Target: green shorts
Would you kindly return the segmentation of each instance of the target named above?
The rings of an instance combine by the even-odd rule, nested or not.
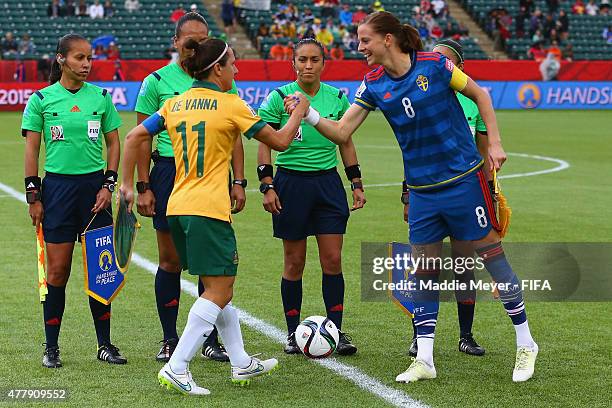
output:
[[[181,261],[184,270],[188,270],[191,275],[210,276],[233,276],[237,275],[238,257],[235,235],[232,227],[229,222],[201,216],[194,216],[182,215],[180,216],[169,216],[168,221],[173,240]]]

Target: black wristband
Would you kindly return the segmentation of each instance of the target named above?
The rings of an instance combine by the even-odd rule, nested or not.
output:
[[[409,191],[408,186],[405,180],[403,181],[402,182],[402,193],[407,193]]]
[[[360,168],[359,164],[355,164],[347,167],[345,167],[345,173],[347,177],[348,180],[350,181],[356,178],[360,178],[362,177]]]
[[[262,164],[257,167],[258,180],[259,178],[260,182],[263,178],[268,177],[273,177],[273,166],[270,164]]]
[[[28,191],[33,191],[35,190],[40,191],[41,189],[41,178],[37,176],[28,176],[30,177],[25,177],[24,181],[26,193]]]
[[[117,183],[118,177],[118,173],[115,171],[111,170],[107,170],[104,175],[104,178],[103,185],[113,184],[113,185]]]

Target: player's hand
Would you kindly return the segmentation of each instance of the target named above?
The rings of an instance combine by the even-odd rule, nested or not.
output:
[[[353,205],[350,211],[354,211],[363,208],[366,203],[366,199],[365,194],[360,188],[358,188],[352,191],[353,199]]]
[[[153,193],[149,188],[143,193],[139,193],[137,197],[137,212],[141,215],[147,217],[151,217],[155,215],[155,205],[156,201],[155,197]],[[133,191],[132,194],[132,201],[128,207],[131,211],[131,207],[133,204]]]
[[[507,158],[506,154],[500,142],[496,142],[489,146],[488,150],[490,167],[491,173],[494,169],[498,172],[501,168],[501,167]]]
[[[233,184],[230,194],[232,208],[231,213],[234,214],[238,213],[244,209],[246,201],[245,189],[241,186],[237,184]]]
[[[119,187],[119,192],[116,197],[116,202],[117,208],[120,204],[120,200],[122,196],[125,200],[127,205],[127,210],[129,214],[130,212],[131,214],[134,201],[134,192],[132,187],[128,187],[127,185],[123,184]]]
[[[32,220],[32,224],[34,227],[35,225],[37,232],[39,228],[44,216],[44,212],[42,203],[41,201],[37,201],[29,205],[29,214]]]
[[[299,115],[303,117],[305,117],[307,114],[310,107],[310,102],[306,97],[306,96],[299,92],[296,92],[294,95],[296,99],[297,103],[297,104],[294,108],[294,112]]]
[[[408,218],[409,204],[404,204],[404,221],[407,222],[408,222]]]
[[[274,189],[270,189],[264,194],[263,201],[263,206],[265,210],[273,214],[279,214],[282,209],[281,204],[279,198]]]
[[[101,188],[98,192],[96,198],[96,202],[94,206],[91,211],[94,213],[97,213],[106,208],[111,204],[112,194],[109,190],[105,188]]]

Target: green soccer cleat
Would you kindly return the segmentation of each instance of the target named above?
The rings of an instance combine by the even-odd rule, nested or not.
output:
[[[209,390],[198,386],[193,379],[188,367],[184,374],[178,374],[173,371],[167,362],[158,373],[158,380],[161,387],[172,391],[176,391],[182,394],[198,396],[207,395],[211,394]]]
[[[517,348],[515,364],[512,378],[514,382],[523,382],[529,380],[534,374],[535,363],[539,349],[538,345],[534,342],[534,346],[530,348],[523,346]]]
[[[238,386],[248,386],[252,378],[267,374],[277,368],[278,364],[278,360],[274,359],[261,360],[251,356],[251,362],[246,368],[241,368],[232,366],[232,371],[231,382]]]
[[[434,366],[430,366],[422,360],[413,359],[413,361],[407,370],[396,377],[396,382],[405,383],[415,382],[420,380],[429,379],[435,379],[437,375],[436,371]]]

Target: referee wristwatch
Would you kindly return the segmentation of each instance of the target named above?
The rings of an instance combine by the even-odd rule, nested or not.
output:
[[[235,179],[237,180],[233,180],[233,184],[236,185],[238,185],[244,188],[248,187],[247,186],[247,180],[245,179]]]
[[[403,192],[401,196],[401,202],[406,205],[410,204],[409,203],[409,192]]]
[[[108,190],[112,193],[115,191],[115,184],[111,183],[106,183],[104,184],[103,184],[102,188],[104,188]]]
[[[356,189],[362,189],[360,190],[364,191],[363,183],[361,181],[357,181],[355,182],[351,182],[351,190],[354,191]]]
[[[273,190],[274,189],[274,185],[270,183],[261,183],[259,189],[262,194],[264,194],[268,192],[269,190]]]
[[[142,181],[140,181],[136,183],[136,187],[138,194],[142,194],[146,192],[148,190],[150,190],[150,183]]]

